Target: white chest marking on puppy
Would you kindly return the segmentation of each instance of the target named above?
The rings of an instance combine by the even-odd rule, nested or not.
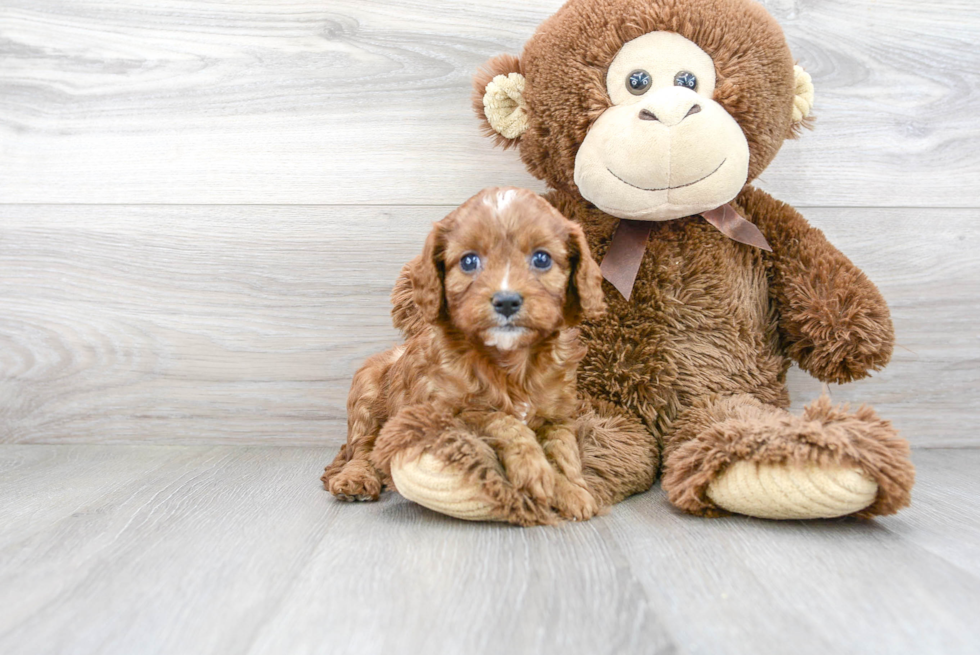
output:
[[[528,415],[530,408],[529,403],[524,402],[517,406],[521,412],[519,417],[525,425],[528,423]]]
[[[489,347],[494,347],[503,351],[512,350],[521,336],[526,332],[526,328],[502,327],[489,329],[489,337],[485,341],[485,345]]]

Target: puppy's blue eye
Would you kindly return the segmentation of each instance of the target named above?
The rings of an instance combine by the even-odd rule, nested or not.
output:
[[[686,71],[682,71],[677,74],[674,79],[674,85],[684,87],[695,91],[697,84],[697,79],[695,75]]]
[[[546,251],[537,251],[532,256],[531,263],[534,268],[542,271],[547,270],[552,266],[552,258]]]
[[[628,77],[626,81],[626,85],[629,92],[635,95],[641,95],[647,91],[651,83],[651,77],[647,71],[643,70],[634,70]]]
[[[461,270],[468,273],[473,272],[480,266],[480,257],[474,253],[466,253],[460,260],[459,265]]]

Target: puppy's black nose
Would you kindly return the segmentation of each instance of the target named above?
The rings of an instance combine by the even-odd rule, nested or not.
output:
[[[492,298],[492,303],[495,311],[505,317],[509,317],[519,311],[523,302],[522,296],[516,292],[506,291],[501,291],[494,294]]]

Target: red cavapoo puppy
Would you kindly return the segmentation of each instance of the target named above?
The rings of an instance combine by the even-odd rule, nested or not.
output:
[[[577,365],[585,353],[573,325],[604,312],[600,270],[591,257],[582,230],[532,191],[513,188],[485,189],[436,224],[427,239],[422,256],[412,265],[415,300],[426,325],[417,325],[405,344],[371,357],[355,375],[348,400],[348,440],[322,477],[325,488],[342,500],[377,500],[384,484],[391,485],[390,458],[435,448],[492,449],[496,457],[479,460],[500,462],[504,470],[467,470],[487,483],[485,488],[507,507],[512,521],[523,525],[554,522],[554,511],[563,518],[583,520],[599,510],[583,478],[573,421],[583,410],[575,386]]]

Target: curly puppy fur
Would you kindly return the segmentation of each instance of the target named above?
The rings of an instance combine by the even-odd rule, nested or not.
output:
[[[348,402],[348,442],[322,476],[325,487],[342,500],[375,500],[390,477],[391,458],[433,453],[465,475],[480,480],[485,494],[506,512],[506,520],[525,525],[553,522],[556,515],[568,519],[589,519],[600,507],[588,489],[587,477],[596,475],[594,470],[582,471],[579,440],[583,405],[576,392],[576,369],[585,352],[573,327],[585,319],[597,319],[604,310],[599,268],[591,258],[581,229],[532,192],[508,187],[484,190],[434,226],[410,276],[414,313],[406,316],[405,328],[411,335],[404,344],[370,358],[354,378]],[[501,303],[507,298],[520,304],[516,309]]]
[[[609,503],[650,488],[663,455],[664,485],[672,501],[691,513],[713,513],[703,489],[737,458],[787,464],[812,462],[853,464],[879,483],[879,500],[858,515],[889,514],[908,504],[914,475],[906,443],[870,410],[832,410],[819,400],[801,420],[787,414],[786,372],[792,360],[821,381],[839,383],[863,378],[889,362],[895,337],[887,306],[874,283],[795,210],[747,184],[731,205],[762,231],[774,252],[768,253],[731,241],[698,216],[654,223],[629,302],[607,282],[602,283],[609,310],[603,317],[583,321],[580,331],[589,351],[579,368],[578,385],[604,427],[579,438],[592,495]],[[792,123],[794,88],[793,59],[778,23],[755,0],[571,0],[540,26],[519,57],[503,56],[490,60],[475,78],[473,101],[484,130],[500,145],[517,147],[529,171],[552,187],[546,199],[583,229],[593,256],[602,261],[619,220],[584,200],[573,180],[576,155],[593,122],[610,106],[604,78],[612,60],[626,42],[652,31],[673,31],[695,43],[713,59],[717,81],[713,98],[739,123],[749,146],[749,183],[771,163],[785,139],[795,137],[799,126]],[[524,74],[528,129],[519,139],[502,140],[484,119],[482,99],[487,80],[513,72]],[[410,332],[417,315],[409,300],[417,263],[408,264],[394,294],[396,324]],[[712,399],[714,411],[703,410],[705,399]]]

